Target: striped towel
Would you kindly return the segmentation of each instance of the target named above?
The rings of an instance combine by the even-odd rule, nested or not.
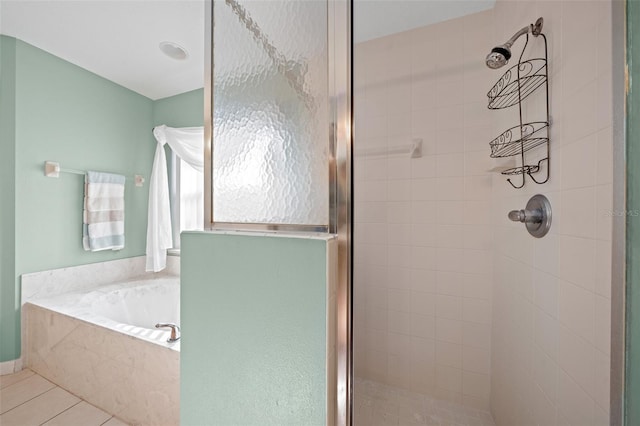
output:
[[[124,192],[125,176],[107,173],[88,171],[85,176],[85,190],[83,220],[83,246],[85,251],[118,250],[123,249],[125,241],[124,230]]]

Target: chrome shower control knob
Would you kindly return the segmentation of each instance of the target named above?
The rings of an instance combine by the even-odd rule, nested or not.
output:
[[[513,210],[509,212],[508,216],[511,221],[520,222],[524,222],[525,220],[525,211],[523,210]]]
[[[547,198],[541,194],[537,194],[529,200],[524,210],[513,210],[508,213],[508,218],[513,221],[525,223],[526,228],[531,235],[537,238],[540,238],[547,234],[551,225],[551,206]]]
[[[540,223],[543,219],[544,214],[541,209],[536,209],[534,210],[514,210],[509,212],[508,216],[510,220],[518,222],[529,223]]]

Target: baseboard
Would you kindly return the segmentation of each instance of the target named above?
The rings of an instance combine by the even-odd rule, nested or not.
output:
[[[12,374],[21,371],[23,368],[22,358],[17,359],[9,361],[1,362],[0,365],[0,376],[5,375]]]

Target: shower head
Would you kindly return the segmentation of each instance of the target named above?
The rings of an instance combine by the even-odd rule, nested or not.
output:
[[[506,45],[497,46],[493,48],[486,58],[486,65],[492,69],[496,69],[501,67],[508,63],[508,61],[511,57],[511,51],[509,47],[511,47]]]
[[[486,58],[486,65],[492,69],[497,69],[507,64],[511,56],[511,47],[516,40],[521,36],[526,34],[530,31],[536,37],[541,34],[543,23],[543,19],[542,17],[537,20],[535,24],[531,24],[521,29],[505,43],[493,48]]]

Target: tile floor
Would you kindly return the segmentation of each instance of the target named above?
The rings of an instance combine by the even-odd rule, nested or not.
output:
[[[356,378],[354,382],[354,426],[374,426],[378,425],[411,426],[415,425],[428,426],[495,426],[492,416],[489,412],[466,407],[459,404],[439,400],[417,393],[381,384],[373,381]]]
[[[0,426],[34,426],[38,425],[55,426],[127,426],[122,421],[75,396],[28,369],[9,375],[0,376]]]

